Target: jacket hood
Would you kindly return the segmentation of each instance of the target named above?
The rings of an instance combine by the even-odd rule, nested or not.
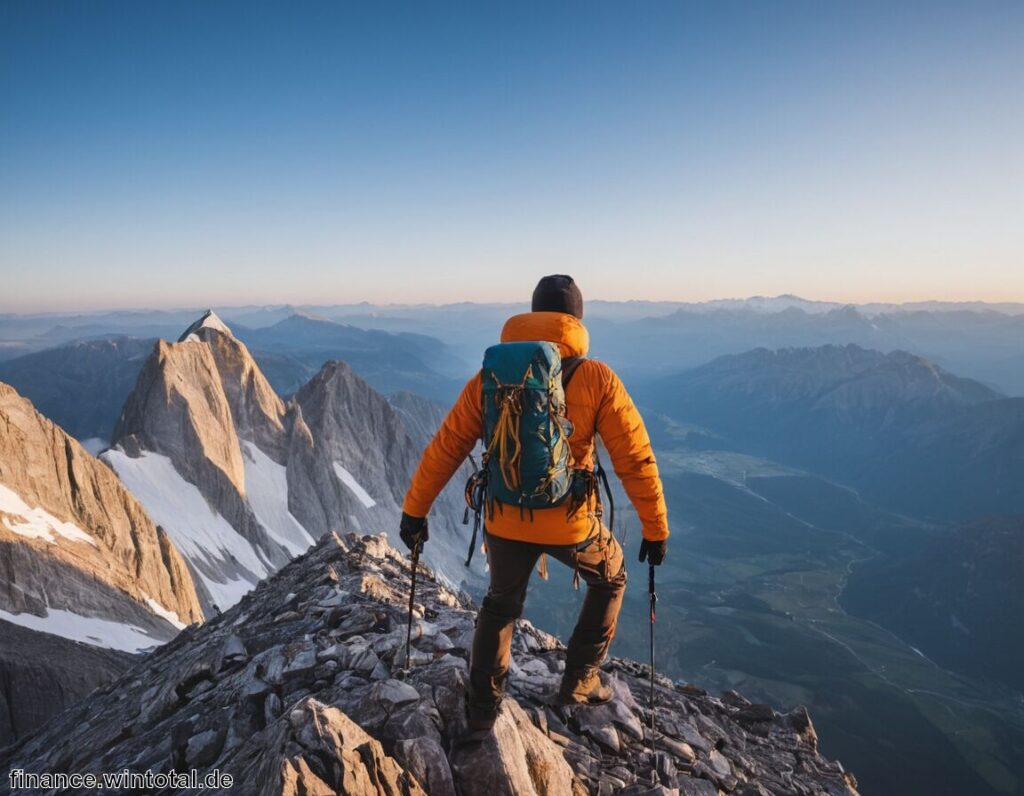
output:
[[[501,342],[549,341],[558,345],[562,357],[579,357],[586,356],[589,350],[589,334],[582,321],[572,315],[559,312],[530,312],[513,316],[506,321],[501,334]]]

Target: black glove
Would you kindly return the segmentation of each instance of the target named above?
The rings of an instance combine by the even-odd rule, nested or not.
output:
[[[639,559],[642,563],[646,558],[650,565],[657,566],[661,565],[667,553],[667,540],[659,540],[655,541],[644,539],[640,548]]]
[[[424,517],[414,517],[403,512],[400,525],[400,537],[407,547],[411,550],[417,546],[422,546],[429,538],[427,519]]]

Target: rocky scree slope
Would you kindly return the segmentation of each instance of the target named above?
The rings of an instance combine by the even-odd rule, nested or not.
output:
[[[450,591],[423,567],[416,596],[412,668],[406,668],[404,648],[409,563],[384,538],[329,535],[247,595],[234,608],[204,625],[189,628],[82,704],[62,714],[38,733],[0,752],[0,770],[66,771],[219,769],[235,776],[234,794],[415,794],[481,796],[524,794],[683,794],[856,794],[854,779],[818,753],[814,728],[804,708],[780,715],[766,705],[753,705],[734,692],[716,698],[695,687],[657,679],[657,738],[645,738],[647,680],[643,665],[613,658],[604,666],[617,694],[608,706],[567,709],[549,704],[565,661],[562,647],[555,638],[519,621],[506,699],[492,737],[480,743],[462,744],[468,654],[475,615],[468,596]]]
[[[0,743],[26,732],[126,667],[131,657],[123,654],[164,643],[188,623],[202,621],[203,615],[187,566],[166,534],[152,520],[112,472],[57,426],[35,411],[31,403],[6,384],[0,383]]]

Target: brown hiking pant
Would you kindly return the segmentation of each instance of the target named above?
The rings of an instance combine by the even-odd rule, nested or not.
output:
[[[614,635],[626,583],[626,571],[621,547],[610,532],[602,526],[599,533],[578,545],[551,546],[505,539],[485,532],[491,584],[477,616],[470,667],[470,699],[476,706],[486,709],[500,699],[509,667],[511,646],[515,620],[521,616],[526,597],[529,578],[543,553],[576,570],[586,585],[586,595],[573,633],[568,643],[566,671],[577,671],[597,666],[603,661]]]

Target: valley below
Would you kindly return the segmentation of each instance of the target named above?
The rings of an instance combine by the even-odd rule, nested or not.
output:
[[[1006,686],[944,669],[929,654],[883,626],[845,596],[870,576],[872,562],[890,555],[872,545],[912,545],[936,531],[921,523],[866,507],[852,491],[805,473],[740,453],[674,450],[659,454],[674,527],[669,559],[658,571],[657,665],[665,675],[716,691],[734,689],[757,701],[789,707],[807,705],[820,731],[823,751],[855,772],[865,794],[925,793],[1018,794],[1024,791],[1024,699]],[[624,494],[616,495],[618,536],[625,534],[630,580],[613,654],[648,660],[646,567],[635,560],[641,534]],[[526,614],[544,628],[567,636],[571,631],[582,590],[573,601],[570,574],[552,567],[549,583],[535,578]]]

